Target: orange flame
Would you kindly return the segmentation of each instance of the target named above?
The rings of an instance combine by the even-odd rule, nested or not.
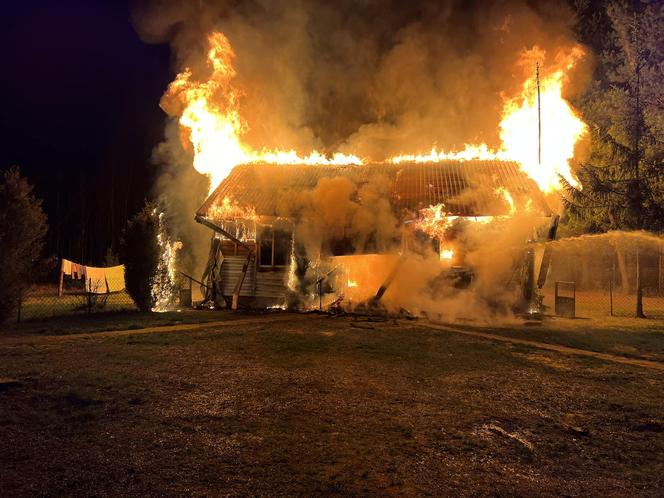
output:
[[[188,132],[188,139],[193,149],[194,157],[193,164],[196,170],[210,178],[210,192],[230,173],[235,164],[263,161],[280,164],[362,164],[362,160],[356,156],[336,153],[329,157],[315,150],[306,157],[301,157],[294,151],[255,151],[241,142],[242,135],[248,130],[248,126],[241,116],[239,102],[243,93],[233,85],[232,81],[236,74],[232,64],[235,54],[227,37],[218,31],[207,36],[210,47],[207,56],[207,63],[212,72],[210,78],[203,82],[194,80],[192,71],[188,68],[178,75],[168,88],[161,102],[161,106],[169,115],[178,116],[181,127]]]
[[[196,170],[210,177],[210,189],[216,188],[236,164],[261,161],[282,164],[363,164],[363,159],[354,155],[334,154],[330,156],[314,151],[302,158],[295,150],[256,151],[241,141],[249,127],[240,114],[240,103],[243,93],[232,83],[236,73],[233,67],[235,54],[228,39],[220,31],[208,35],[209,49],[206,60],[211,73],[206,81],[196,80],[188,67],[170,84],[161,102],[162,107],[170,116],[177,116],[185,137],[185,146],[193,151],[193,163]],[[565,73],[585,54],[578,46],[562,57],[562,62],[541,78],[542,162],[538,162],[538,122],[536,82],[534,76],[525,81],[520,96],[506,101],[500,126],[501,148],[492,151],[486,144],[466,145],[464,150],[456,152],[437,151],[434,147],[429,153],[400,155],[389,160],[395,163],[452,160],[513,160],[519,163],[523,171],[533,178],[545,193],[561,189],[559,174],[575,186],[578,182],[571,170],[568,161],[573,157],[575,143],[587,132],[587,127],[562,96]],[[534,49],[523,56],[531,56],[539,50]]]
[[[500,187],[495,190],[495,192],[509,207],[509,216],[513,216],[517,211],[515,201],[510,193],[505,187]]]
[[[550,192],[561,189],[559,174],[574,186],[578,186],[578,182],[569,165],[569,160],[573,158],[575,144],[587,131],[587,125],[582,121],[562,95],[564,75],[566,70],[570,70],[584,54],[581,48],[577,47],[568,54],[562,67],[541,79],[541,114],[542,118],[541,165],[538,161],[538,131],[537,86],[535,77],[531,77],[524,83],[521,97],[507,102],[500,125],[500,135],[506,156],[520,164],[522,170],[535,180],[543,192]]]
[[[580,47],[576,47],[563,57],[563,62],[559,68],[540,79],[540,102],[542,119],[541,164],[538,160],[538,105],[536,76],[529,78],[524,82],[521,95],[506,102],[503,111],[503,115],[500,125],[501,148],[496,151],[489,149],[486,144],[474,145],[467,144],[464,150],[459,152],[438,151],[434,148],[427,154],[415,155],[411,154],[392,157],[391,161],[397,163],[406,161],[425,162],[448,160],[510,160],[518,162],[522,170],[534,180],[544,193],[561,190],[560,175],[575,187],[580,184],[568,164],[574,155],[574,148],[579,139],[587,132],[587,126],[562,96],[565,71],[571,70],[584,53]],[[529,55],[539,50],[535,49],[523,55]]]
[[[442,248],[440,252],[440,259],[443,260],[452,260],[454,256],[454,252],[452,249],[446,248]]]

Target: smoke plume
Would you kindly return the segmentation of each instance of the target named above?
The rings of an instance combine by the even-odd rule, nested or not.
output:
[[[375,1],[265,0],[231,1],[144,0],[135,4],[134,17],[138,32],[148,42],[170,42],[177,70],[190,67],[195,75],[204,76],[208,33],[216,29],[226,34],[236,53],[236,85],[244,91],[240,109],[249,129],[243,139],[257,150],[277,148],[305,152],[314,149],[347,152],[377,160],[403,152],[426,151],[433,145],[455,150],[470,142],[498,145],[498,125],[505,98],[517,94],[525,78],[532,73],[534,64],[524,64],[523,52],[544,54],[543,67],[560,52],[576,44],[571,29],[573,16],[561,2],[497,1]]]

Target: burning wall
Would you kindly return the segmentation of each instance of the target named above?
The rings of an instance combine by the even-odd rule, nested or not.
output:
[[[345,305],[351,307],[370,298],[385,280],[401,254],[409,255],[383,302],[392,311],[408,305],[414,312],[440,310],[446,299],[458,294],[453,288],[454,283],[443,275],[452,265],[471,264],[478,279],[471,294],[483,302],[504,303],[516,295],[513,291],[507,297],[504,288],[514,267],[514,259],[548,211],[536,184],[520,171],[517,164],[492,161],[446,161],[434,163],[384,163],[355,166],[326,166],[280,165],[253,163],[237,166],[196,213],[218,225],[232,226],[237,219],[248,219],[259,225],[281,223],[277,220],[289,219],[294,229],[295,249],[306,258],[299,280],[289,286],[300,294],[300,305],[318,305],[316,282],[325,274],[325,284],[335,290],[324,300],[335,300],[342,291]],[[514,195],[506,196],[507,186]],[[482,289],[481,298],[474,295]],[[254,276],[258,282],[264,275]]]

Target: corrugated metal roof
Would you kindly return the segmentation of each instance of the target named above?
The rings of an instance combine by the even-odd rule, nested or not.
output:
[[[498,215],[506,214],[506,204],[496,195],[496,189],[503,186],[518,203],[526,199],[532,199],[535,209],[543,214],[549,214],[549,210],[536,183],[521,171],[517,163],[501,161],[448,161],[426,163],[372,163],[359,166],[353,165],[334,166],[322,165],[279,165],[262,163],[238,164],[210,196],[197,212],[201,217],[214,218],[214,207],[227,198],[240,208],[253,208],[258,216],[278,216],[277,205],[290,192],[313,190],[322,178],[345,177],[360,186],[379,176],[385,177],[393,186],[390,201],[396,213],[411,212],[443,203],[448,214],[463,216]]]

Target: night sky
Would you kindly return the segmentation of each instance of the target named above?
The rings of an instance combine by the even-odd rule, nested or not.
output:
[[[116,251],[120,235],[128,217],[138,210],[147,196],[158,168],[150,163],[151,151],[163,135],[165,116],[157,104],[172,75],[169,60],[169,48],[165,45],[148,45],[140,40],[131,23],[129,3],[120,1],[63,0],[6,2],[2,8],[2,28],[0,32],[3,67],[0,73],[0,87],[2,98],[0,169],[18,165],[43,199],[50,225],[46,253],[99,264],[109,246]]]

